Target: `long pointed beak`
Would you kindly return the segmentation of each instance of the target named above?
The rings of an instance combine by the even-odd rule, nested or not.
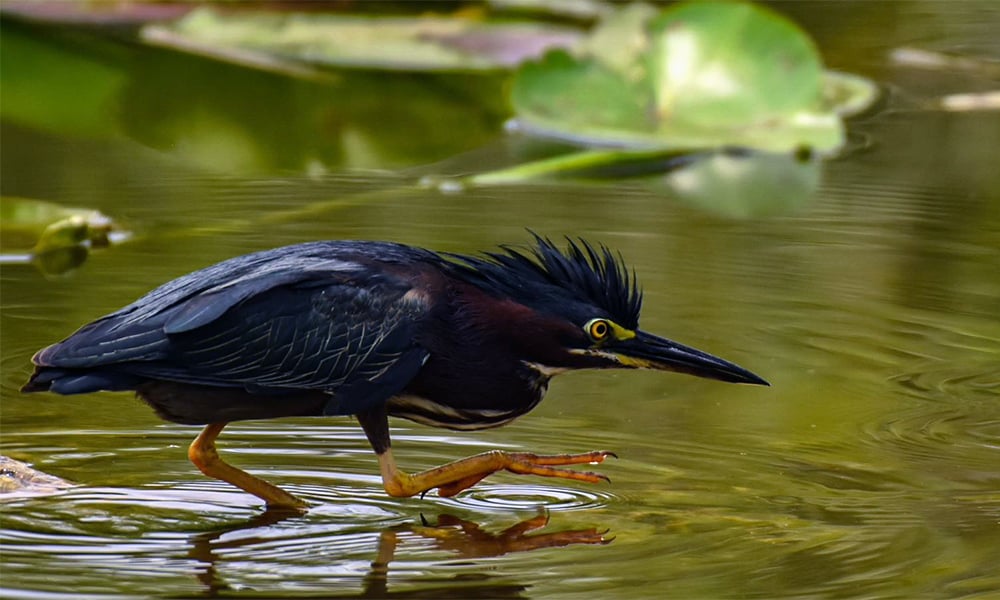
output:
[[[673,371],[729,382],[769,385],[767,381],[753,373],[735,364],[696,349],[639,330],[634,338],[616,342],[612,345],[605,346],[604,351],[614,353],[623,366]]]

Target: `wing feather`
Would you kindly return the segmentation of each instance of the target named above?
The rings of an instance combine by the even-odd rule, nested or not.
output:
[[[335,414],[358,412],[399,392],[415,375],[429,354],[414,341],[416,329],[428,310],[421,294],[409,294],[411,283],[350,261],[325,259],[326,269],[316,260],[281,258],[269,263],[256,261],[251,268],[234,268],[227,279],[216,277],[215,285],[196,285],[173,282],[155,290],[145,299],[80,329],[71,337],[36,354],[41,379],[52,381],[52,390],[73,393],[123,387],[145,379],[243,389],[260,394],[282,394],[308,390],[325,391],[332,396],[325,412]]]

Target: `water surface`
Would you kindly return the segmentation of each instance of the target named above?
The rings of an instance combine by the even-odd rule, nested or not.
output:
[[[107,136],[59,133],[11,118],[3,120],[2,193],[99,208],[137,233],[130,243],[94,253],[74,274],[48,278],[28,265],[2,268],[1,452],[80,485],[50,496],[15,496],[0,503],[3,593],[8,597],[133,595],[176,596],[247,595],[574,598],[836,598],[994,598],[1000,591],[997,550],[1000,545],[1000,173],[995,166],[1000,120],[996,112],[948,113],[921,108],[932,93],[997,84],[972,73],[920,73],[891,64],[887,53],[903,44],[997,55],[994,11],[986,3],[788,4],[786,8],[818,37],[830,65],[877,78],[890,94],[882,107],[851,124],[852,152],[822,165],[822,184],[809,203],[790,214],[737,221],[628,184],[529,186],[445,194],[411,185],[427,163],[480,148],[448,169],[472,170],[504,142],[483,136],[501,117],[490,108],[474,115],[467,134],[455,127],[421,143],[410,134],[372,138],[398,154],[376,148],[361,162],[356,145],[378,127],[351,123],[365,135],[317,130],[314,137],[337,139],[354,163],[312,147],[319,159],[287,155],[206,168],[178,147],[182,138],[155,138],[148,123]],[[599,372],[561,375],[537,410],[504,429],[460,434],[394,420],[394,449],[403,468],[417,470],[492,448],[554,453],[609,449],[621,457],[598,467],[613,483],[592,485],[497,474],[455,498],[391,499],[383,493],[375,459],[360,429],[349,419],[291,419],[233,424],[220,436],[220,449],[232,462],[279,483],[315,506],[303,517],[263,513],[256,499],[195,471],[185,451],[198,429],[163,423],[131,395],[108,393],[69,398],[19,394],[33,352],[173,277],[237,254],[312,239],[386,239],[465,253],[528,240],[526,226],[550,236],[581,235],[621,250],[646,290],[642,327],[725,357],[766,377],[772,388],[736,386],[663,373]],[[178,63],[205,80],[229,75],[282,97],[261,98],[260,140],[297,145],[276,133],[270,119],[297,106],[263,77],[184,58],[132,49],[138,65]],[[173,89],[136,66],[115,114],[134,117],[136,94]],[[212,104],[204,95],[161,99],[174,121],[192,117],[192,103]],[[63,50],[68,42],[28,27],[16,33]]]

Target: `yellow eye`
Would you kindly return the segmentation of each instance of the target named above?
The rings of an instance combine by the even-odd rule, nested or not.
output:
[[[609,322],[603,319],[592,319],[585,325],[585,329],[590,338],[594,341],[597,342],[604,340],[609,334],[611,330],[611,327]]]

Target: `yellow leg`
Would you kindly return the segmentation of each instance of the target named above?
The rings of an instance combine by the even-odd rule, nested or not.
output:
[[[490,474],[504,470],[515,473],[570,479],[594,483],[602,481],[610,481],[608,477],[595,473],[554,468],[561,465],[601,463],[614,453],[603,451],[595,451],[581,454],[544,456],[527,453],[515,453],[493,450],[412,475],[399,471],[390,448],[378,455],[384,487],[389,496],[409,497],[438,487],[440,496],[450,497],[470,487]]]
[[[215,440],[227,423],[208,424],[189,447],[188,456],[192,463],[206,475],[229,483],[265,501],[269,509],[286,509],[303,510],[309,505],[278,487],[224,462],[219,456],[215,446]]]

